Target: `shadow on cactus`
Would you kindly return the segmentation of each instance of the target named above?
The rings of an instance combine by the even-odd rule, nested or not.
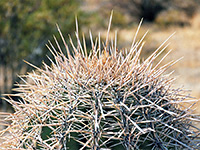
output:
[[[90,33],[91,45],[91,52],[87,52],[88,47],[83,36],[83,40],[79,38],[78,25],[75,34],[77,38],[77,43],[75,46],[70,38],[71,46],[67,45],[59,28],[58,30],[63,41],[67,53],[66,56],[55,38],[56,47],[50,42],[48,48],[51,52],[55,60],[51,60],[52,66],[44,65],[42,69],[34,66],[36,70],[23,77],[24,84],[20,84],[18,89],[21,99],[17,102],[11,99],[7,100],[14,107],[15,112],[7,117],[4,121],[11,121],[7,128],[1,132],[1,137],[4,141],[0,145],[8,149],[60,149],[64,150],[69,149],[91,149],[95,150],[106,149],[122,149],[126,150],[141,149],[163,150],[172,149],[200,149],[200,138],[199,140],[200,129],[194,126],[194,121],[200,121],[199,117],[193,114],[192,107],[196,101],[184,94],[183,89],[172,89],[171,86],[174,80],[169,74],[164,74],[165,71],[177,61],[172,61],[162,66],[161,63],[170,52],[166,53],[156,65],[153,61],[165,50],[166,46],[164,46],[167,40],[151,55],[144,61],[140,61],[140,54],[144,44],[143,40],[146,34],[139,41],[135,40],[141,24],[141,22],[129,50],[117,50],[117,34],[114,41],[109,42],[109,34],[112,17],[111,15],[106,41],[102,42],[100,36],[94,41]],[[184,103],[191,104],[187,108]],[[71,51],[70,47],[74,48]]]

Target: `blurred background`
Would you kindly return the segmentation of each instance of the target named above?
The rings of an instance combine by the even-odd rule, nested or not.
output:
[[[67,41],[70,33],[74,39],[75,23],[75,16],[78,17],[80,32],[85,33],[87,38],[89,29],[90,29],[94,35],[98,35],[98,32],[102,32],[102,37],[105,37],[111,9],[114,11],[111,33],[118,29],[118,44],[120,48],[125,47],[129,47],[134,36],[137,27],[142,17],[144,19],[142,27],[140,32],[138,38],[142,36],[147,30],[149,30],[143,52],[142,57],[146,57],[150,54],[175,31],[176,33],[170,40],[171,43],[166,51],[173,49],[172,53],[166,60],[166,62],[173,59],[178,59],[184,57],[181,61],[172,67],[169,71],[176,70],[173,76],[178,76],[175,85],[184,85],[183,89],[188,89],[192,91],[190,95],[200,98],[200,10],[200,0],[122,0],[48,0],[0,0],[0,103],[1,111],[12,111],[8,104],[2,100],[5,94],[12,94],[16,93],[12,89],[16,87],[16,83],[20,82],[18,75],[26,74],[26,72],[30,72],[33,68],[26,64],[23,60],[30,62],[35,65],[41,67],[43,62],[51,64],[47,59],[46,55],[51,56],[45,45],[48,43],[48,40],[53,41],[53,34],[57,37],[60,44],[63,45],[57,31],[56,22],[60,27]],[[200,104],[196,111],[200,114]]]

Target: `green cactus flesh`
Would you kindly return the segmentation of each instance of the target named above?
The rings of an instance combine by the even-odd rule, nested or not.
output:
[[[200,129],[194,126],[194,121],[199,121],[199,117],[193,114],[191,108],[195,103],[193,99],[183,93],[183,89],[175,89],[171,88],[174,78],[170,77],[170,74],[163,74],[167,69],[177,61],[172,61],[160,67],[161,62],[169,53],[162,57],[158,63],[154,64],[155,59],[165,50],[164,43],[151,55],[142,62],[140,56],[141,51],[144,44],[143,39],[136,41],[136,35],[129,50],[118,50],[116,35],[114,41],[108,42],[111,21],[110,20],[106,41],[102,43],[100,35],[94,43],[91,35],[91,49],[89,53],[84,36],[82,44],[80,39],[78,31],[74,32],[77,38],[77,45],[74,45],[70,38],[71,46],[67,45],[59,28],[58,29],[64,44],[66,50],[66,54],[62,51],[55,37],[55,44],[49,43],[48,47],[54,57],[54,61],[50,59],[52,63],[50,67],[44,63],[43,69],[34,66],[36,70],[22,78],[25,84],[20,84],[18,89],[20,98],[18,102],[11,99],[8,100],[16,111],[3,121],[12,121],[5,130],[1,131],[1,137],[4,141],[0,145],[8,149],[63,149],[88,149],[99,150],[104,148],[111,149],[127,149],[125,150],[142,149],[162,150],[173,149],[200,149],[200,142],[199,137]],[[182,104],[187,102],[190,106],[188,107]],[[140,29],[140,24],[137,31]]]

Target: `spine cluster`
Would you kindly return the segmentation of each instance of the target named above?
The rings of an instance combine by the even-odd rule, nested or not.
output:
[[[23,149],[60,149],[64,150],[68,149],[86,149],[99,150],[104,148],[132,150],[149,149],[155,150],[159,149],[163,150],[172,149],[187,149],[189,150],[200,149],[200,138],[199,140],[200,129],[194,126],[194,121],[200,121],[200,119],[192,113],[192,107],[196,101],[185,95],[182,89],[172,89],[171,86],[174,80],[169,74],[164,74],[165,71],[177,61],[173,61],[161,66],[161,63],[170,52],[166,53],[156,64],[154,62],[166,48],[165,44],[167,40],[145,60],[141,62],[140,54],[144,45],[143,40],[146,34],[139,41],[135,40],[141,24],[140,23],[130,49],[120,50],[117,49],[117,34],[113,41],[109,41],[109,35],[111,20],[110,18],[106,41],[102,43],[100,35],[94,41],[90,33],[91,48],[88,48],[84,36],[81,40],[77,29],[75,33],[77,40],[77,45],[74,45],[70,37],[70,46],[67,45],[59,28],[58,29],[64,44],[65,49],[63,51],[55,37],[55,43],[49,42],[48,48],[54,57],[54,61],[50,59],[52,63],[50,67],[44,63],[43,69],[33,66],[36,70],[23,77],[24,84],[20,84],[18,89],[20,98],[17,102],[11,99],[8,100],[16,111],[3,121],[11,121],[7,128],[1,132],[1,138],[5,141],[0,144],[0,147]],[[191,105],[187,108],[184,102]]]

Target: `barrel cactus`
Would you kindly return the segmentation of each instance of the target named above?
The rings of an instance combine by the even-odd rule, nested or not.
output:
[[[63,150],[70,149],[90,149],[94,150],[107,149],[119,149],[123,150],[144,149],[160,150],[175,149],[200,149],[200,141],[199,137],[200,131],[194,124],[195,121],[200,121],[199,117],[192,112],[192,106],[197,102],[184,93],[182,89],[172,89],[174,78],[164,72],[177,61],[173,61],[161,66],[161,63],[170,52],[166,53],[155,65],[155,59],[166,49],[165,42],[151,55],[143,61],[139,58],[144,44],[143,40],[146,34],[141,39],[137,41],[136,36],[139,30],[141,23],[140,23],[130,49],[126,50],[117,48],[117,35],[113,40],[109,40],[109,34],[112,15],[109,22],[106,41],[102,43],[100,35],[94,41],[90,32],[91,47],[86,46],[85,37],[81,41],[78,31],[78,26],[75,33],[77,40],[75,45],[69,37],[70,44],[72,45],[68,46],[58,26],[58,30],[62,39],[66,54],[56,39],[53,45],[50,41],[47,47],[51,52],[55,60],[49,58],[51,62],[51,67],[44,63],[42,69],[31,64],[36,70],[21,77],[24,83],[19,85],[18,90],[20,99],[17,102],[11,99],[7,100],[13,107],[15,112],[9,115],[3,122],[11,121],[7,128],[1,131],[1,138],[3,141],[0,145],[6,149],[59,149]],[[186,106],[184,103],[191,104]]]

